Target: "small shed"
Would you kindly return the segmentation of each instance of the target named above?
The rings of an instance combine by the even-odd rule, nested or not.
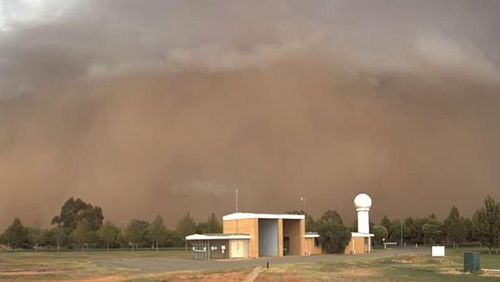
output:
[[[209,259],[218,259],[241,258],[248,258],[249,254],[249,245],[250,235],[246,234],[232,234],[210,233],[208,234],[195,234],[186,236],[186,240],[189,241],[192,247],[192,253],[193,259],[198,259],[202,260]]]
[[[322,247],[321,247],[319,239],[320,239],[320,235],[316,232],[306,232],[304,236],[305,240],[305,255],[318,255],[322,254]]]
[[[361,254],[370,253],[371,251],[371,237],[375,236],[372,234],[368,234],[356,232],[352,232],[351,235],[351,239],[345,250],[345,254]]]

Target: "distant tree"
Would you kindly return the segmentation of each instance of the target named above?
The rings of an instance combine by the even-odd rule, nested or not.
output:
[[[82,251],[84,251],[86,245],[95,241],[96,237],[95,231],[93,231],[90,224],[84,219],[81,219],[77,224],[76,228],[71,232],[70,237],[72,241],[75,245],[80,246]]]
[[[65,246],[70,240],[71,228],[69,227],[65,228],[60,226],[55,226],[52,230],[54,234],[55,244],[56,248],[59,253],[61,246]]]
[[[196,233],[197,229],[197,227],[196,223],[192,217],[191,216],[189,212],[177,223],[176,228],[177,233],[185,240],[185,236]]]
[[[328,253],[343,253],[349,242],[351,238],[351,233],[349,228],[344,225],[342,219],[336,211],[328,210],[325,213],[317,223],[317,229],[320,236],[320,240],[324,249]]]
[[[374,225],[373,229],[372,227],[372,232],[374,235],[373,239],[373,243],[377,245],[382,245],[384,241],[384,239],[387,239],[388,233],[388,232],[385,226],[381,225]]]
[[[318,230],[317,225],[314,219],[311,215],[307,214],[305,216],[305,222],[306,232],[317,232]]]
[[[384,215],[380,222],[380,225],[384,226],[388,231],[391,227],[391,220],[385,215]]]
[[[161,216],[157,215],[153,222],[148,226],[147,232],[149,240],[154,244],[156,252],[157,251],[159,250],[159,244],[164,242],[166,239],[166,228],[164,224],[163,219]]]
[[[388,232],[388,236],[390,241],[395,242],[400,242],[401,234],[401,221],[397,219],[394,220],[390,222],[392,223],[389,225]]]
[[[306,232],[317,232],[316,224],[314,219],[310,214],[306,213],[302,210],[294,210],[285,212],[287,214],[301,214],[305,215],[305,224]]]
[[[110,221],[106,221],[103,225],[98,231],[98,235],[99,239],[103,241],[106,245],[106,248],[109,252],[110,245],[114,244],[118,239],[121,230]]]
[[[424,236],[422,232],[422,226],[427,222],[426,219],[422,218],[415,218],[409,217],[404,220],[403,224],[404,228],[403,230],[404,234],[403,235],[405,242],[408,242],[422,244],[424,243]]]
[[[70,228],[71,231],[76,228],[77,223],[83,219],[87,222],[88,227],[92,230],[96,231],[102,226],[103,218],[102,208],[89,204],[78,198],[75,200],[72,196],[64,203],[61,209],[60,214],[54,217],[51,224],[56,224],[61,227]]]
[[[34,227],[27,227],[28,235],[28,245],[36,250],[37,250],[41,242],[42,231],[40,228]]]
[[[13,222],[5,231],[3,235],[3,239],[15,250],[17,248],[21,248],[28,244],[29,236],[29,231],[21,222],[19,218],[15,218]]]
[[[285,212],[285,214],[304,214],[306,213],[302,210],[298,210],[294,209],[295,210],[290,210]]]
[[[404,242],[409,242],[414,243],[416,236],[415,220],[414,218],[410,216],[403,220],[403,234]]]
[[[439,243],[441,241],[442,235],[442,228],[443,230],[442,223],[434,216],[432,215],[427,218],[426,223],[423,224],[422,229],[422,233],[424,237],[424,241],[431,244]]]
[[[181,247],[185,245],[184,239],[179,235],[176,231],[167,229],[166,231],[165,246],[168,247]]]
[[[65,245],[68,243],[69,239],[69,230],[63,228],[58,226],[56,226],[51,228],[42,230],[40,235],[39,244],[42,246],[47,246],[47,247],[51,246],[56,247],[57,251],[59,251],[61,246]]]
[[[473,221],[474,235],[482,244],[488,248],[489,254],[491,254],[492,248],[498,248],[500,244],[500,203],[496,202],[491,196],[487,196],[484,202],[484,207],[477,210],[473,217]]]
[[[217,218],[213,212],[208,218],[206,222],[202,222],[198,224],[198,233],[222,233],[222,226],[217,219]]]
[[[343,225],[343,221],[340,215],[337,211],[331,210],[327,210],[322,216],[320,219],[323,222],[328,222],[332,221],[337,222]]]
[[[149,224],[147,221],[135,219],[130,221],[130,222],[125,230],[124,236],[128,242],[130,242],[132,246],[132,251],[135,248],[139,247],[139,245],[143,245],[147,240],[147,231]]]
[[[465,241],[470,242],[477,241],[475,238],[474,233],[474,229],[472,220],[469,218],[464,218],[465,236]]]
[[[42,246],[53,246],[57,245],[55,243],[54,237],[52,232],[51,232],[53,228],[48,228],[46,229],[42,229],[40,233],[39,244]]]
[[[453,242],[453,247],[458,247],[459,244],[463,243],[466,239],[467,233],[464,219],[460,215],[458,209],[454,205],[450,210],[448,217],[444,221],[443,226],[446,237],[450,242]]]
[[[101,208],[96,206],[94,208],[90,203],[88,208],[80,212],[80,219],[85,219],[87,223],[88,223],[91,230],[96,231],[102,226],[104,217],[103,213]]]

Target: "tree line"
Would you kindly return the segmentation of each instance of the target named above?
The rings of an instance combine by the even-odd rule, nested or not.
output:
[[[478,242],[487,247],[490,254],[494,248],[497,253],[500,246],[500,203],[488,195],[484,201],[484,205],[478,209],[471,218],[467,218],[460,215],[458,208],[454,206],[450,209],[448,216],[442,221],[432,214],[424,218],[412,217],[408,217],[403,220],[397,219],[391,220],[385,215],[377,225],[370,221],[370,230],[374,235],[372,243],[376,245],[381,245],[385,242],[396,242],[401,243],[401,234],[403,241],[407,244],[450,244],[457,248],[460,244]],[[332,251],[339,251],[343,252],[350,239],[350,232],[357,232],[357,221],[350,227],[344,226],[339,214],[333,211],[327,211],[319,220],[315,221],[312,216],[306,215],[306,230],[319,232],[323,247],[333,245]],[[349,236],[345,235],[348,229]],[[301,213],[294,210],[293,213]],[[349,239],[343,239],[349,237]]]
[[[174,229],[169,229],[165,225],[162,217],[158,215],[150,222],[140,219],[133,219],[124,227],[119,227],[108,220],[103,223],[104,217],[101,208],[85,202],[80,199],[69,198],[63,205],[59,214],[53,218],[51,228],[40,228],[23,225],[19,218],[15,218],[11,225],[0,236],[0,243],[4,244],[13,249],[55,249],[59,251],[62,248],[84,250],[88,248],[129,248],[133,250],[140,248],[151,248],[157,250],[161,247],[182,247],[185,243],[185,236],[194,233],[222,233],[222,227],[213,212],[205,222],[196,222],[188,212],[179,220]]]
[[[169,229],[164,225],[163,218],[159,215],[150,222],[138,219],[133,219],[123,228],[117,226],[110,221],[103,222],[104,216],[101,208],[87,203],[80,199],[69,198],[64,204],[59,214],[53,218],[51,227],[44,229],[23,225],[17,217],[0,237],[0,242],[14,249],[18,248],[79,249],[84,250],[88,248],[130,248],[131,250],[148,247],[157,250],[161,247],[181,247],[185,245],[185,236],[196,233],[222,233],[222,226],[213,212],[206,221],[197,223],[188,212],[179,220],[174,229]],[[500,248],[500,203],[488,195],[484,201],[484,205],[478,209],[471,218],[461,216],[459,210],[454,205],[450,210],[448,215],[442,222],[433,214],[424,218],[408,217],[403,220],[397,219],[391,220],[385,215],[377,225],[370,221],[370,229],[374,236],[372,243],[376,245],[381,245],[385,242],[400,242],[402,233],[403,241],[408,244],[442,244],[446,243],[458,246],[467,242],[479,242],[490,251]],[[306,231],[318,232],[323,247],[327,253],[343,253],[351,238],[351,232],[357,231],[357,221],[351,227],[344,223],[339,213],[333,210],[327,210],[321,217],[316,220],[310,215],[306,213]],[[286,213],[305,214],[304,212],[295,210]]]

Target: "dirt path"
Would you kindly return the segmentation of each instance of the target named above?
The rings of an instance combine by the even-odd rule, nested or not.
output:
[[[260,267],[256,267],[243,281],[244,282],[254,282],[255,280],[263,269],[263,267],[259,266]]]

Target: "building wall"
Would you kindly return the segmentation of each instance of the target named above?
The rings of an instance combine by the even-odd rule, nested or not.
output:
[[[319,255],[323,253],[323,251],[321,245],[315,243],[315,238],[305,238],[305,253],[311,255]],[[316,238],[316,240],[318,239],[320,238]]]
[[[251,236],[249,244],[249,258],[259,258],[259,219],[251,218],[253,219],[227,220],[223,220],[223,233],[228,234],[247,234]],[[298,235],[298,240],[296,241],[297,251],[292,254],[295,255],[305,255],[305,239],[303,236],[305,233],[305,220],[288,220],[278,219],[278,256],[283,256],[283,238],[285,234],[283,225],[285,221],[294,221],[299,223],[295,225],[295,229],[294,233]]]
[[[305,233],[305,220],[289,220],[285,219],[283,222],[283,237],[288,236],[290,239],[290,248],[289,255],[305,255],[305,238],[303,237]]]
[[[230,240],[229,243],[229,247],[228,249],[230,258],[247,258],[249,255],[249,240]]]
[[[351,240],[345,250],[345,254],[360,254],[369,253],[370,251],[371,238],[369,237],[352,237]]]
[[[213,259],[222,259],[229,258],[229,254],[228,250],[229,248],[229,240],[210,240],[209,242],[208,240],[210,252],[210,258]],[[222,247],[222,246],[224,246],[224,251]]]
[[[223,233],[228,234],[247,234],[251,236],[249,244],[249,257],[253,258],[257,258],[259,253],[258,228],[258,219],[243,219],[239,220],[223,220]]]
[[[300,255],[305,255],[305,240],[304,236],[306,231],[305,224],[305,219],[301,220],[300,221]]]
[[[198,240],[191,242],[192,250],[192,255],[193,259],[225,259],[229,258],[229,240]]]
[[[283,255],[283,219],[278,219],[278,256],[282,257]]]

